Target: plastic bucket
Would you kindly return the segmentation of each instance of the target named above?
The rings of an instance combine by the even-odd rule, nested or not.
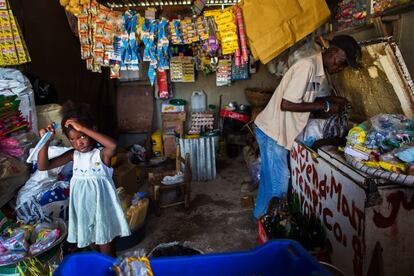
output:
[[[165,257],[186,256],[190,256],[204,254],[201,250],[194,248],[185,243],[173,242],[169,243],[160,244],[153,249],[148,255],[149,258]]]
[[[163,152],[162,135],[160,130],[159,130],[155,132],[151,135],[152,150],[155,157],[161,157],[165,154]]]

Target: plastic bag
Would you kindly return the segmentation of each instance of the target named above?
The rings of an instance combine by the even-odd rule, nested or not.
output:
[[[5,251],[0,254],[0,264],[4,264],[13,263],[17,262],[21,260],[26,256],[26,252],[15,252]]]
[[[27,168],[24,163],[20,162],[16,159],[7,155],[0,153],[0,181],[4,181],[6,183],[11,179],[15,177],[18,177],[25,174],[27,172]]]
[[[249,164],[248,168],[249,174],[253,184],[257,184],[260,182],[261,170],[261,163],[260,158],[254,162],[250,164]]]
[[[297,140],[303,143],[307,146],[311,147],[314,143],[314,142],[323,138],[323,131],[327,120],[323,119],[309,119],[307,124],[304,130],[298,135]]]
[[[38,196],[38,200],[46,217],[55,218],[60,218],[66,221],[69,219],[69,210],[68,212],[69,206],[69,182],[59,181],[54,183],[52,187],[48,190],[44,191]]]
[[[33,197],[36,197],[42,192],[49,190],[54,184],[58,180],[60,172],[65,172],[65,176],[61,178],[67,179],[72,172],[73,163],[70,162],[65,165],[48,171],[40,171],[36,170],[25,184],[19,191],[17,196],[16,205],[18,206],[29,200]],[[72,148],[60,147],[55,147],[53,146],[48,149],[49,158],[53,158],[62,154],[71,149]]]
[[[46,216],[42,207],[38,202],[38,201],[33,195],[32,197],[28,199],[23,203],[17,206],[15,210],[16,210],[16,212],[17,218],[27,224],[34,224],[40,222],[51,221],[51,219]]]
[[[12,230],[10,234],[8,234],[0,236],[0,242],[3,248],[4,248],[8,251],[14,252],[15,251],[26,252],[29,246],[26,239],[27,235],[26,231],[25,230],[20,228],[15,228],[17,229]]]
[[[131,153],[129,153],[131,161],[134,164],[136,164],[140,162],[144,162],[145,161],[147,156],[146,149],[142,146],[138,144],[133,144],[135,145],[132,145],[129,151]]]
[[[145,257],[145,252],[142,248],[133,252],[127,254],[123,256],[120,262],[113,267],[113,269],[116,273],[116,275],[121,276],[128,276],[132,275],[137,276],[145,276],[153,274],[147,257]]]
[[[395,151],[395,156],[396,156],[401,160],[406,163],[414,163],[414,146],[409,146],[399,149],[396,153]]]
[[[147,214],[149,202],[149,198],[142,198],[138,199],[134,198],[133,200],[133,204],[128,208],[126,215],[127,220],[131,231],[133,231],[137,229],[143,225]]]
[[[32,244],[29,249],[29,253],[33,255],[44,251],[52,245],[60,236],[60,230],[56,228],[55,227],[55,226],[49,223],[38,223],[32,233],[30,240],[31,240]]]
[[[382,150],[383,152],[387,152],[400,147],[404,144],[414,141],[414,121],[410,119],[403,115],[387,114],[380,114],[370,119],[370,122],[372,126],[371,130],[368,133],[366,139],[366,147],[374,149],[378,148]]]
[[[322,51],[321,50],[320,46],[315,43],[312,39],[305,41],[304,41],[301,46],[300,42],[296,47],[294,46],[289,50],[288,65],[289,68],[295,64],[298,61],[304,58],[309,57],[318,53]]]
[[[30,147],[32,147],[36,138],[36,136],[31,132],[27,132],[29,133],[24,133],[14,136],[13,136],[0,140],[0,151],[1,151],[9,155],[15,157],[20,159],[18,160],[25,160],[28,155]]]

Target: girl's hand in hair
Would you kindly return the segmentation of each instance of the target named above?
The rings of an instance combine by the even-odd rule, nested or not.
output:
[[[84,127],[75,119],[70,118],[72,119],[68,119],[65,124],[65,127],[68,128],[70,127],[79,132],[83,132]]]

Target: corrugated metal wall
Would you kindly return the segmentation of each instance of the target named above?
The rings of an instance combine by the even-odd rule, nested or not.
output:
[[[208,138],[190,139],[180,139],[179,142],[182,156],[185,156],[186,153],[190,153],[190,161],[192,173],[192,179],[195,181],[205,181],[212,180],[216,178],[216,166],[215,145],[213,136]]]

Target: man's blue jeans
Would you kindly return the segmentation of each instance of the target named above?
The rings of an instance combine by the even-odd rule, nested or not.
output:
[[[277,142],[268,136],[256,126],[256,138],[260,149],[261,167],[260,180],[257,198],[253,215],[257,219],[266,213],[270,200],[274,197],[284,197],[287,195],[290,173],[288,163],[288,157],[289,151],[277,144]]]

